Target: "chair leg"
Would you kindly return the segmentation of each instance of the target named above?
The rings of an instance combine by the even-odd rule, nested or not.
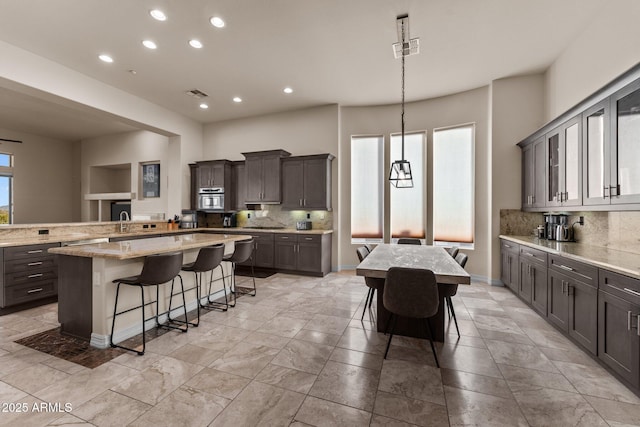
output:
[[[361,322],[363,319],[366,311],[370,296],[372,299],[371,295],[371,292],[373,288],[369,288],[363,309],[362,315],[361,318]],[[369,305],[370,307],[370,304]]]
[[[431,327],[427,318],[424,319],[429,335],[429,338],[430,344],[434,357],[436,365],[439,369],[439,364],[435,347],[433,341],[433,335]]]
[[[449,318],[451,318],[451,312],[449,304],[449,299],[447,296],[445,299],[445,304]]]
[[[390,346],[391,341],[393,336],[393,334],[395,327],[396,319],[396,315],[394,314],[392,314],[390,319],[389,320],[390,323],[393,322],[393,325],[392,325],[390,334],[388,342],[386,348],[384,356],[384,359],[386,359]]]
[[[371,288],[371,297],[369,301],[369,308],[371,308],[372,303],[375,293],[375,288]]]
[[[447,297],[446,299],[454,321],[458,336],[459,338],[460,336],[460,334],[456,316],[455,313],[455,311],[452,302],[451,297]]]

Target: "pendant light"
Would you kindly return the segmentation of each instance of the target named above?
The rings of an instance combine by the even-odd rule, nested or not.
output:
[[[404,158],[405,120],[404,122],[405,106],[405,56],[416,54],[419,52],[419,39],[409,39],[408,15],[397,16],[398,42],[393,44],[395,58],[401,58],[402,65],[401,82],[401,159],[393,161],[390,169],[389,180],[392,185],[397,188],[413,188],[413,181],[410,162]]]

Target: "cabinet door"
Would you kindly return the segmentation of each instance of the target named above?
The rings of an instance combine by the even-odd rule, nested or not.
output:
[[[282,208],[289,209],[303,209],[305,195],[304,194],[304,189],[305,185],[304,180],[307,176],[304,172],[304,160],[288,160],[282,161]]]
[[[560,204],[561,187],[560,178],[560,160],[561,130],[560,128],[556,128],[545,136],[546,142],[546,181],[547,185],[545,195],[545,206],[559,206]]]
[[[297,270],[307,272],[313,272],[318,273],[322,272],[322,255],[321,236],[303,236],[298,236],[297,261]]]
[[[274,264],[275,268],[287,270],[295,270],[297,266],[296,261],[297,248],[296,235],[292,236],[277,236],[275,243],[275,257]]]
[[[262,169],[263,189],[263,195],[262,202],[281,203],[281,157],[278,155],[267,155],[263,157]]]
[[[577,341],[590,352],[595,355],[597,351],[597,288],[585,284],[577,280],[573,280],[568,284],[569,302],[569,335]]]
[[[260,203],[262,199],[262,171],[263,165],[261,157],[247,157],[245,163],[246,194],[246,203]]]
[[[568,331],[568,311],[569,307],[568,298],[568,288],[569,278],[564,275],[550,269],[548,271],[548,302],[547,306],[548,312],[548,320],[556,325],[564,331]]]
[[[531,145],[524,148],[522,153],[523,159],[523,188],[522,201],[523,209],[533,207],[535,192],[535,167],[534,146]]]
[[[272,236],[271,239],[262,239],[256,240],[256,248],[254,253],[255,259],[255,266],[257,267],[274,268],[274,242]]]
[[[581,128],[580,117],[576,117],[562,126],[561,151],[561,202],[563,206],[579,206],[582,202],[582,193],[581,154],[582,150],[581,139]]]
[[[545,207],[545,162],[545,142],[544,138],[542,138],[535,143],[533,148],[534,152],[534,188],[533,207]]]
[[[532,263],[530,268],[531,280],[531,304],[535,310],[545,317],[547,316],[547,268],[536,264]]]
[[[224,187],[225,183],[224,180],[225,164],[216,164],[211,167],[211,179],[212,187]]]
[[[208,188],[213,186],[213,169],[212,165],[204,164],[198,164],[197,169],[198,182],[197,187],[200,188]]]
[[[304,186],[303,197],[303,205],[305,209],[309,209],[326,210],[331,209],[328,196],[331,190],[328,186],[328,176],[330,172],[328,169],[328,159],[310,159],[304,161],[304,177],[303,182]]]
[[[625,203],[640,203],[640,146],[638,142],[640,138],[640,79],[611,96],[611,109],[613,119],[611,129],[612,134],[611,143],[611,176],[610,195],[612,204]]]
[[[599,291],[598,296],[598,358],[636,387],[640,386],[640,338],[639,333],[640,307],[606,292]]]
[[[522,260],[521,259],[519,263],[520,267],[520,282],[518,294],[522,299],[528,303],[531,303],[532,291],[532,281],[531,264]]]
[[[609,152],[610,130],[610,111],[609,98],[589,108],[582,114],[583,142],[583,205],[594,205],[609,204],[610,166]]]
[[[247,192],[245,176],[245,163],[237,163],[232,166],[233,180],[233,198],[232,202],[236,210],[245,210],[246,208],[245,201]]]
[[[502,250],[501,255],[501,274],[500,278],[504,285],[511,288],[510,275],[509,259],[509,255],[506,251]]]

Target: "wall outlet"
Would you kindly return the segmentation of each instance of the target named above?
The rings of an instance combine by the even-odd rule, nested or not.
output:
[[[581,225],[584,225],[584,216],[580,216],[579,219],[578,223]]]
[[[144,224],[143,227],[143,229],[148,229],[149,227],[149,225],[148,224]]]

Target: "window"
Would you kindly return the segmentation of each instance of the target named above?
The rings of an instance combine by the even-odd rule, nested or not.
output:
[[[384,222],[383,214],[384,196],[384,138],[380,136],[352,136],[351,141],[351,233],[352,243],[373,242],[382,242]]]
[[[0,153],[0,224],[12,224],[12,190],[13,168],[13,155],[4,153]]]
[[[454,127],[434,130],[433,137],[433,211],[434,245],[454,245],[464,248],[472,249],[474,241],[474,133],[475,129],[474,125],[463,125]]]
[[[421,239],[425,239],[425,205],[424,201],[425,193],[425,144],[426,136],[424,132],[405,134],[404,149],[404,158],[410,162],[413,181],[413,188],[397,188],[390,184],[390,204],[391,236],[392,242],[401,237],[409,237]],[[396,134],[391,136],[390,156],[392,161],[401,159],[401,134]]]

